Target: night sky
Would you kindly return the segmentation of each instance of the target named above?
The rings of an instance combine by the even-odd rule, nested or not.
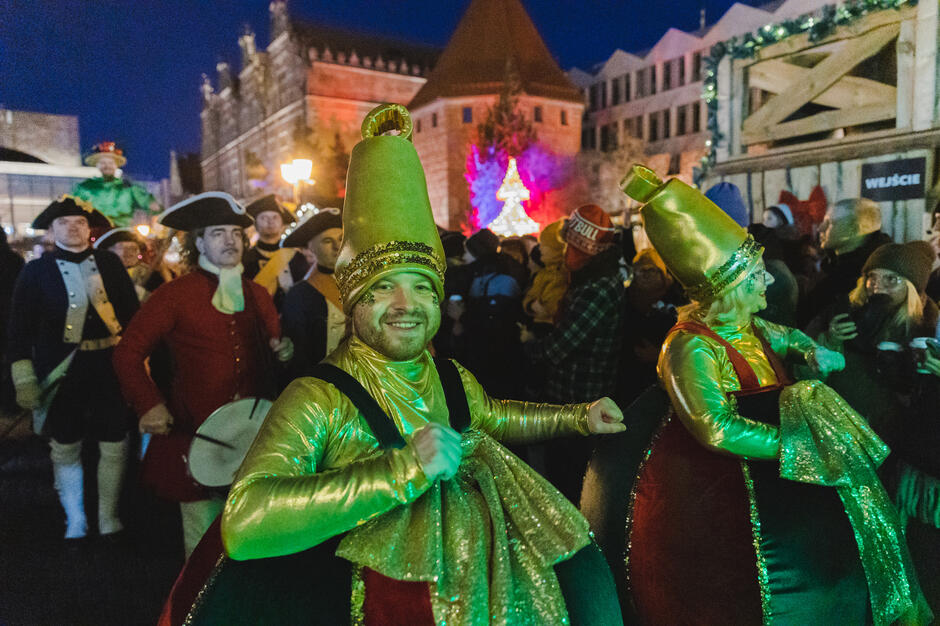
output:
[[[181,152],[199,151],[199,88],[202,72],[214,77],[216,61],[228,60],[237,71],[240,62],[237,39],[247,24],[254,28],[260,50],[268,44],[268,0],[0,0],[0,108],[79,116],[82,153],[99,140],[115,139],[129,157],[127,172],[150,178],[167,177],[171,148]],[[651,47],[670,26],[692,31],[698,27],[699,9],[704,4],[711,24],[732,4],[732,0],[523,0],[525,7],[563,70],[576,66],[586,70],[609,56],[618,47],[631,52]],[[291,15],[326,24],[444,46],[470,0],[332,0],[290,0],[288,5]]]

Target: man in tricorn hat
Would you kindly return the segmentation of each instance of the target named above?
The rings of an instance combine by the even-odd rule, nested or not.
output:
[[[119,227],[108,231],[96,239],[94,243],[94,249],[108,250],[119,257],[135,285],[138,297],[141,302],[145,301],[150,294],[165,281],[160,273],[153,271],[152,267],[143,261],[147,248],[146,240],[135,228]]]
[[[423,169],[410,139],[412,119],[402,105],[381,105],[365,118],[362,141],[352,150],[343,215],[344,241],[335,272],[345,311],[352,319],[352,333],[311,376],[295,380],[277,400],[236,477],[222,517],[222,536],[229,558],[239,561],[299,553],[341,537],[335,554],[353,565],[365,589],[353,603],[366,624],[566,623],[621,623],[607,568],[591,540],[589,527],[575,508],[535,472],[494,440],[526,441],[570,433],[609,433],[623,431],[620,411],[609,398],[577,405],[549,405],[490,399],[471,374],[448,359],[435,363],[426,347],[439,326],[445,258],[432,216]],[[228,623],[244,619],[243,603],[274,597],[293,581],[281,578],[252,579],[252,591],[218,605],[208,589],[191,623]],[[341,623],[349,618],[349,588],[345,593],[296,593],[291,603],[314,603],[303,618],[315,623]],[[307,586],[321,570],[303,568],[298,575]],[[259,623],[285,623],[283,616],[269,614]],[[326,608],[339,604],[333,621]],[[274,609],[289,612],[288,601]]]
[[[281,245],[285,227],[295,221],[294,216],[281,206],[274,194],[269,194],[254,201],[246,206],[246,210],[255,221],[254,227],[259,237],[257,243],[247,250],[244,258],[245,276],[263,286],[273,298],[276,307],[280,312],[285,294],[293,285],[303,280],[309,268],[309,264],[302,253],[290,247]]]
[[[85,164],[98,168],[102,176],[87,179],[77,184],[72,192],[76,196],[89,202],[106,216],[115,226],[127,226],[133,223],[149,223],[150,215],[159,213],[160,207],[153,195],[141,186],[131,183],[126,177],[117,175],[118,169],[128,162],[121,149],[117,148],[114,142],[108,141],[95,144],[90,155],[86,157]]]
[[[159,220],[166,227],[188,232],[184,248],[193,271],[156,289],[125,332],[125,340],[115,353],[114,360],[123,391],[140,417],[140,432],[154,434],[143,461],[143,480],[161,496],[181,502],[185,547],[188,554],[221,509],[223,500],[189,477],[185,457],[196,430],[216,408],[239,398],[274,394],[272,349],[280,360],[289,360],[292,349],[289,340],[281,340],[277,315],[269,294],[261,287],[243,277],[241,261],[244,248],[244,231],[253,221],[228,193],[207,192],[186,200],[168,209]],[[163,395],[147,372],[145,361],[162,339],[168,345],[174,370],[168,397]]]
[[[55,241],[55,250],[25,265],[15,287],[9,326],[9,354],[18,405],[34,410],[34,427],[38,433],[49,436],[56,490],[66,514],[66,540],[80,540],[87,535],[81,454],[82,440],[98,441],[100,456],[97,473],[98,509],[98,533],[113,536],[124,528],[118,516],[118,502],[126,457],[129,411],[123,399],[111,361],[112,351],[139,305],[132,282],[118,258],[107,251],[91,249],[90,229],[110,227],[107,218],[85,201],[66,195],[53,202],[33,221],[32,228],[51,230]]]
[[[287,294],[282,305],[281,318],[284,335],[291,339],[295,347],[295,354],[290,365],[292,377],[306,374],[310,366],[319,362],[337,347],[346,334],[346,317],[343,310],[340,292],[334,276],[334,270],[342,243],[342,221],[340,209],[336,208],[309,209],[294,228],[288,230],[281,244],[283,248],[304,248],[316,260],[303,281],[294,285]]]

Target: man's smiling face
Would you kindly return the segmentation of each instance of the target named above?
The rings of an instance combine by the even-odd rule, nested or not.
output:
[[[417,357],[425,348],[440,326],[440,303],[435,289],[430,279],[419,273],[403,271],[384,277],[371,286],[353,307],[352,316],[353,326],[356,336],[376,351],[395,361],[402,361]]]

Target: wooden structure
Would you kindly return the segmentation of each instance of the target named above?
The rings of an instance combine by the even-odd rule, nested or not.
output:
[[[723,179],[738,185],[751,205],[753,218],[759,220],[765,207],[776,203],[782,189],[805,199],[816,185],[821,185],[829,202],[862,195],[862,167],[866,164],[924,158],[926,162],[923,175],[925,193],[919,198],[881,202],[884,230],[899,241],[923,238],[926,216],[938,198],[937,156],[940,145],[940,101],[938,97],[938,2],[922,2],[917,5],[871,13],[837,30],[821,41],[811,42],[808,34],[794,35],[758,50],[752,58],[734,59],[727,55],[718,64],[717,83],[719,140],[715,147],[716,163],[704,183],[705,188]]]

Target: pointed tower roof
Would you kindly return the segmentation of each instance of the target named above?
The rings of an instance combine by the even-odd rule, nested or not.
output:
[[[472,0],[449,43],[425,83],[408,106],[413,110],[438,98],[499,93],[506,74],[508,61],[512,64],[518,73],[522,90],[526,94],[579,103],[583,102],[583,95],[558,66],[519,0]]]

